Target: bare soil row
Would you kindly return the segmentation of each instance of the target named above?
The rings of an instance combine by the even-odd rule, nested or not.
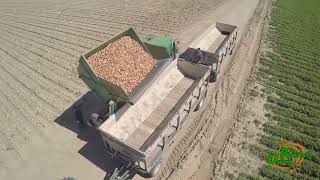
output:
[[[33,53],[27,49],[25,48],[20,47],[15,43],[13,43],[3,38],[4,39],[0,39],[0,42],[2,42],[0,46],[2,51],[9,56],[16,60],[15,62],[24,64],[26,66],[31,69],[35,72],[37,72],[39,76],[43,76],[45,77],[56,84],[63,85],[67,90],[76,94],[80,92],[79,84],[78,86],[75,81],[70,81],[71,76],[66,73],[62,73],[64,72],[68,72],[60,68],[54,64],[44,60],[42,55],[37,54]]]

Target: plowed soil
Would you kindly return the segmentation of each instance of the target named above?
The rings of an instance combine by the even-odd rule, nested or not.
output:
[[[85,84],[78,78],[77,69],[79,56],[85,53],[120,32],[132,27],[145,39],[153,35],[168,35],[180,40],[182,47],[186,46],[210,25],[218,21],[239,25],[240,29],[244,28],[254,9],[257,5],[258,0],[204,0],[200,1],[192,0],[149,0],[145,1],[135,0],[124,1],[110,0],[98,0],[94,1],[82,0],[59,0],[55,1],[43,0],[1,0],[0,5],[0,114],[0,179],[60,179],[67,176],[71,176],[80,179],[103,179],[106,174],[112,173],[117,162],[107,155],[100,138],[93,130],[87,129],[79,130],[74,122],[75,117],[72,110],[74,103],[81,99],[92,99]]]

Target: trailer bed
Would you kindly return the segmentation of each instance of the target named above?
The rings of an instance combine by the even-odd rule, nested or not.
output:
[[[135,104],[130,106],[121,116],[113,120],[106,121],[100,128],[102,131],[106,132],[112,136],[125,142],[138,149],[142,146],[149,137],[161,123],[187,90],[188,90],[195,81],[194,80],[183,75],[183,74],[177,67],[177,62],[175,59],[168,67],[158,78]]]
[[[222,34],[221,33],[218,37],[210,47],[208,50],[210,52],[216,52],[222,44],[223,42],[227,37],[227,35]]]
[[[156,129],[169,113],[175,105],[180,100],[183,95],[191,86],[194,81],[195,80],[185,77],[184,78],[180,80],[174,88],[169,93],[165,98],[152,112],[140,125],[129,137],[126,141],[131,144],[137,148],[140,148],[154,131]]]

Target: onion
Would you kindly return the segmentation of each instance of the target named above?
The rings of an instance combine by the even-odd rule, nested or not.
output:
[[[146,52],[140,44],[129,36],[125,36],[111,43],[106,47],[98,52],[89,57],[88,61],[92,68],[94,69],[98,76],[108,81],[121,87],[127,94],[133,91],[140,83],[150,72],[155,66],[156,62],[154,58],[150,54]]]

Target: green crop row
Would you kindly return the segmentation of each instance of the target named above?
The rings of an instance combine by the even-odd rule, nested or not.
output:
[[[274,103],[281,107],[288,108],[289,108],[295,111],[305,114],[309,117],[316,118],[316,119],[320,119],[320,113],[318,109],[313,108],[309,106],[300,105],[298,102],[288,101],[287,99],[281,98],[282,99],[278,99],[274,100]]]
[[[300,173],[290,174],[290,173],[276,168],[269,165],[265,165],[261,168],[260,175],[261,175],[268,178],[275,180],[284,180],[282,179],[288,180],[299,179],[304,180],[308,179],[309,180],[316,180],[319,178],[314,177],[304,174]]]
[[[310,125],[317,127],[320,123],[318,119],[317,118],[313,118],[309,117],[305,114],[300,112],[295,111],[292,109],[284,107],[278,106],[275,104],[267,104],[264,106],[267,106],[272,112],[275,116],[278,115],[279,115],[293,119],[294,119],[307,124]]]
[[[316,66],[308,66],[301,63],[295,61],[291,61],[288,59],[283,59],[279,58],[277,61],[273,60],[274,61],[266,60],[261,60],[261,64],[264,65],[264,68],[276,68],[280,66],[281,67],[286,68],[283,70],[286,70],[292,73],[298,73],[302,70],[300,69],[304,69],[306,72],[302,74],[299,74],[300,76],[302,75],[302,77],[306,76],[316,81],[320,81],[316,78],[320,77],[320,75],[315,75],[311,72],[317,69]]]
[[[319,110],[320,108],[320,104],[318,103],[313,102],[309,100],[302,98],[298,96],[295,96],[291,94],[287,93],[284,91],[276,90],[276,94],[280,96],[282,96],[280,97],[291,101],[300,103],[300,104],[305,106],[309,106],[311,107]]]
[[[270,61],[262,61],[262,63],[264,66],[265,67],[261,69],[264,70],[264,69],[271,70],[275,69],[277,70],[279,66],[282,67],[279,72],[275,71],[271,71],[265,72],[266,74],[283,73],[288,73],[288,74],[289,75],[294,76],[301,79],[298,80],[308,82],[313,81],[318,83],[320,82],[319,77],[320,79],[320,75],[314,75],[312,72],[316,70],[315,66],[312,66],[312,68],[304,66],[304,65],[297,63],[298,64],[293,64],[296,63],[286,59],[285,60],[281,59],[281,60],[274,61],[276,60]],[[307,72],[301,72],[301,69],[303,69]],[[287,74],[285,74],[283,75],[287,75]]]
[[[320,103],[320,98],[311,93],[303,91],[298,90],[296,87],[283,85],[284,84],[279,83],[279,81],[277,82],[274,81],[280,78],[278,77],[271,77],[273,78],[268,77],[264,77],[265,80],[261,81],[265,84],[269,86],[271,86],[275,88],[280,89],[289,93],[300,97],[311,101],[318,104],[319,101]]]
[[[288,127],[299,132],[312,136],[316,138],[320,138],[320,132],[318,128],[299,121],[295,119],[293,119],[279,115],[275,115],[274,117],[273,115],[273,120],[274,120],[278,121],[277,125],[280,126],[284,127]]]
[[[306,148],[311,149],[316,151],[320,151],[320,140],[319,138],[315,138],[311,136],[304,134],[294,130],[295,129],[290,129],[286,127],[284,127],[277,125],[273,125],[266,123],[264,126],[266,132],[283,138],[305,146]]]

